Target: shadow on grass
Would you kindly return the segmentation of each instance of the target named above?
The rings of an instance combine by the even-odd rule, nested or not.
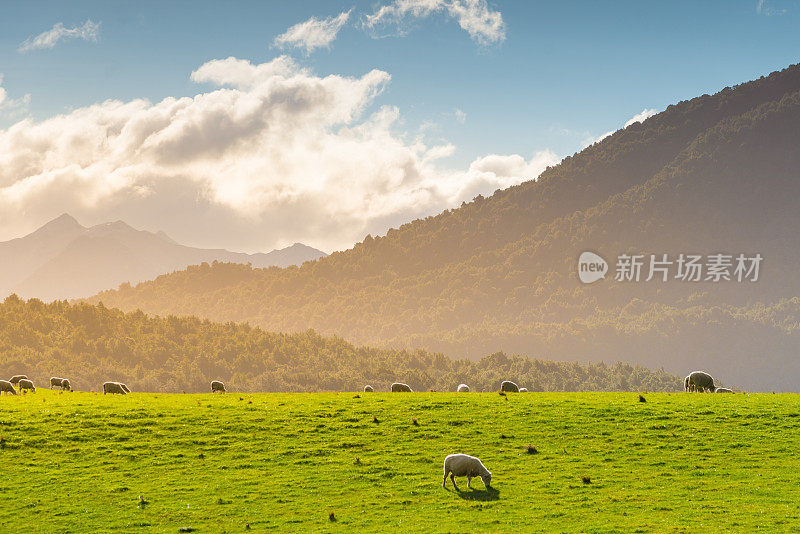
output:
[[[482,490],[478,490],[473,488],[462,491],[460,490],[456,491],[456,493],[461,499],[472,501],[492,501],[499,500],[500,491],[493,487]]]

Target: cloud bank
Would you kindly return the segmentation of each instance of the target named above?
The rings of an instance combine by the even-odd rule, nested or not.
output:
[[[318,19],[313,17],[306,21],[292,26],[284,33],[275,38],[272,45],[281,48],[293,47],[304,50],[307,55],[319,48],[329,48],[331,43],[335,40],[339,32],[349,18],[351,11],[341,13],[337,16],[324,19]]]
[[[212,89],[192,97],[168,98],[154,104],[146,100],[102,102],[40,121],[25,118],[0,133],[0,240],[15,237],[66,211],[88,224],[120,219],[140,228],[165,231],[179,241],[192,245],[257,251],[301,241],[329,251],[348,247],[368,234],[381,234],[392,226],[457,205],[464,200],[535,177],[558,158],[547,151],[527,159],[517,155],[492,155],[476,160],[466,171],[440,168],[441,160],[456,150],[451,144],[429,145],[419,138],[409,141],[396,130],[401,115],[393,106],[376,107],[375,101],[392,77],[377,69],[358,77],[318,76],[284,55],[261,65],[232,57],[205,63],[190,75],[195,82],[213,84]]]
[[[505,38],[505,25],[501,13],[490,9],[486,0],[396,0],[392,3],[381,7],[363,17],[362,25],[374,38],[390,35],[403,35],[407,32],[406,25],[416,19],[422,19],[437,14],[444,14],[458,22],[459,26],[468,33],[473,40],[482,45],[500,44]]]
[[[65,27],[61,22],[56,23],[53,28],[34,37],[28,39],[19,45],[18,52],[22,53],[34,50],[54,48],[59,42],[74,39],[81,39],[87,41],[97,42],[99,35],[100,23],[95,23],[89,19],[83,25],[70,28]]]

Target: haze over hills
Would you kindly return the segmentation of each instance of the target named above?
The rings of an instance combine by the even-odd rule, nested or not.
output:
[[[324,257],[325,253],[299,243],[286,248],[266,253],[249,254],[232,252],[221,249],[199,249],[178,244],[162,232],[154,233],[135,229],[120,220],[86,228],[68,214],[64,214],[26,236],[0,243],[0,295],[4,296],[14,292],[25,298],[34,297],[46,300],[86,297],[104,289],[115,288],[124,282],[136,283],[195,264],[217,261],[251,264],[255,267],[285,267]]]
[[[673,105],[642,123],[634,123],[547,170],[537,179],[390,231],[383,238],[368,237],[353,248],[299,268],[263,270],[228,264],[193,267],[132,287],[105,292],[90,300],[110,306],[161,314],[193,314],[216,320],[249,321],[270,330],[297,331],[312,328],[326,334],[338,334],[354,342],[440,350],[456,356],[476,357],[499,349],[558,360],[628,361],[683,374],[697,368],[707,369],[729,384],[750,389],[800,391],[800,289],[796,272],[800,255],[800,67],[794,66],[761,79]],[[639,281],[614,280],[615,261],[621,254],[666,255],[673,261],[681,254],[700,254],[704,261],[716,254],[762,256],[758,280],[684,281],[675,279],[675,264],[666,283],[659,280]],[[601,254],[611,265],[607,278],[590,285],[581,284],[577,276],[577,258],[586,249]]]

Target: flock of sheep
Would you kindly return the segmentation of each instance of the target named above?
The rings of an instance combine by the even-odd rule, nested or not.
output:
[[[20,392],[36,391],[34,384],[26,375],[15,375],[9,380],[0,380],[0,394],[4,393],[8,393],[12,395],[18,395],[15,384]],[[104,394],[108,393],[125,394],[130,393],[130,389],[125,384],[118,382],[106,382],[102,385]],[[73,391],[70,381],[68,379],[57,377],[50,378],[50,389],[61,388],[62,391]]]
[[[528,391],[525,387],[520,388],[514,382],[508,381],[502,381],[500,389],[501,392],[526,392]],[[391,392],[413,392],[412,388],[405,383],[395,382],[390,387]],[[462,383],[456,389],[457,392],[470,392],[471,390],[469,386]],[[373,386],[369,385],[364,385],[364,392],[374,392]]]
[[[684,389],[688,392],[701,392],[734,393],[731,389],[715,386],[713,377],[708,373],[701,371],[694,371],[684,378]],[[8,381],[0,380],[0,393],[9,393],[16,396],[15,384],[21,391],[35,391],[34,383],[25,375],[15,375]],[[130,393],[130,389],[123,383],[110,381],[103,384],[103,394],[125,394]],[[528,391],[525,387],[520,387],[514,382],[506,380],[500,384],[500,392],[508,392],[523,393]],[[51,390],[57,387],[67,391],[72,391],[70,380],[53,376],[50,380]],[[396,382],[391,384],[391,392],[414,392],[408,384]],[[211,382],[211,393],[225,393],[226,389],[223,381],[215,380]],[[471,392],[470,386],[462,383],[457,387],[456,392]],[[367,384],[364,388],[364,392],[374,392],[373,386]]]

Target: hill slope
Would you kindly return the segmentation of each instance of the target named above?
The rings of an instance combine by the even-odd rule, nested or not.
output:
[[[97,225],[89,228],[84,227],[68,214],[64,214],[36,231],[24,237],[0,243],[0,297],[15,292],[24,297],[33,297],[49,300],[89,296],[104,289],[115,288],[124,282],[135,283],[196,264],[215,260],[239,263],[250,263],[255,267],[285,267],[324,257],[325,253],[298,243],[286,248],[266,253],[251,254],[237,253],[221,249],[200,249],[177,244],[162,232],[154,233],[136,230],[121,221]]]
[[[395,346],[425,347],[473,357],[500,349],[556,359],[629,361],[663,366],[678,374],[700,367],[749,388],[799,390],[800,302],[795,270],[800,261],[800,67],[794,66],[764,78],[678,104],[643,122],[631,125],[544,172],[538,179],[391,231],[384,237],[367,239],[353,248],[300,268],[259,270],[225,264],[203,265],[92,298],[111,306],[157,313],[195,314],[217,320],[245,320],[272,330],[294,331],[312,328],[356,341]],[[615,258],[624,253],[676,257],[680,254],[763,256],[759,281],[688,282],[679,280],[630,282],[613,280]],[[611,263],[611,276],[602,282],[582,286],[576,275],[578,256],[585,250],[597,251]]]

